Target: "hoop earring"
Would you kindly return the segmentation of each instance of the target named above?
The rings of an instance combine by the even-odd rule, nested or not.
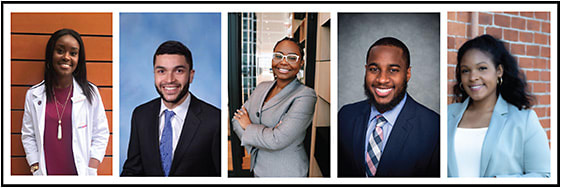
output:
[[[502,85],[503,79],[502,81],[502,77],[499,77],[497,81],[497,83],[499,86]]]
[[[464,91],[463,86],[461,82],[459,84],[460,90],[462,90],[463,92],[463,89]]]

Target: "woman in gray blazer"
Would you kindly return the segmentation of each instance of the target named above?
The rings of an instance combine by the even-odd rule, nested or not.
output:
[[[297,74],[304,63],[302,59],[304,52],[296,40],[286,37],[276,43],[273,54],[272,67],[275,77],[274,81],[263,82],[257,86],[249,98],[235,114],[232,120],[233,128],[240,139],[242,144],[251,155],[251,169],[256,177],[305,177],[308,172],[309,161],[303,145],[306,131],[312,120],[316,98],[314,90],[300,83],[297,78]]]
[[[531,108],[531,97],[526,91],[526,82],[523,74],[519,69],[515,60],[506,49],[502,42],[489,35],[482,35],[466,42],[458,51],[456,73],[456,78],[458,82],[454,87],[454,94],[458,103],[449,105],[448,110],[448,177],[550,177],[550,153],[547,137],[540,123],[536,114]]]

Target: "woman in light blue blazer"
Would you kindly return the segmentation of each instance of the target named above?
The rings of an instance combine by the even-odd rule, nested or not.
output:
[[[458,51],[456,71],[457,84],[453,86],[456,103],[448,106],[448,177],[550,177],[550,153],[547,137],[540,123],[536,114],[531,108],[531,97],[526,91],[526,83],[524,75],[519,69],[515,60],[506,49],[502,42],[489,35],[482,35],[466,42]]]
[[[304,177],[308,174],[309,162],[303,143],[306,134],[306,130],[312,120],[316,99],[315,91],[299,82],[296,75],[304,64],[303,58],[304,53],[298,42],[291,38],[284,38],[275,44],[272,61],[272,67],[275,77],[274,81],[264,82],[258,85],[241,109],[237,110],[232,120],[233,128],[235,132],[240,139],[242,144],[251,155],[251,170],[256,177]]]

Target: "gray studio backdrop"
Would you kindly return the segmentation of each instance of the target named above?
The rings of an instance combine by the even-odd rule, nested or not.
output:
[[[338,13],[338,109],[345,105],[367,99],[363,88],[365,71],[364,67],[366,60],[366,54],[369,47],[377,40],[383,37],[389,36],[394,37],[404,42],[410,51],[411,61],[411,77],[408,83],[407,91],[415,100],[440,114],[439,107],[439,93],[440,88],[439,79],[440,73],[439,68],[440,56],[440,17],[439,13],[425,13],[421,14],[405,13],[370,13],[366,14],[362,13]]]

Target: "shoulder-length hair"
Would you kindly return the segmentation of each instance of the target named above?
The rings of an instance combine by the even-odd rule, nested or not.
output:
[[[526,91],[527,85],[524,73],[519,70],[518,64],[514,57],[512,56],[504,46],[503,42],[489,35],[485,34],[470,40],[463,44],[458,51],[456,71],[455,75],[457,82],[453,87],[455,101],[462,102],[468,97],[467,93],[460,87],[461,81],[461,74],[460,69],[461,65],[461,61],[466,52],[472,49],[477,49],[491,57],[496,69],[500,65],[502,65],[503,69],[502,83],[497,86],[497,96],[499,92],[504,100],[520,109],[527,109],[531,107],[532,96]]]
[[[79,44],[79,54],[77,67],[72,74],[78,85],[82,88],[83,92],[90,104],[93,97],[94,92],[92,87],[87,80],[87,75],[85,58],[85,50],[83,41],[79,33],[71,29],[60,29],[53,34],[49,39],[46,46],[45,57],[45,63],[44,82],[48,101],[53,100],[53,94],[52,92],[56,78],[56,73],[53,67],[53,54],[57,40],[63,36],[69,35],[76,39]]]

